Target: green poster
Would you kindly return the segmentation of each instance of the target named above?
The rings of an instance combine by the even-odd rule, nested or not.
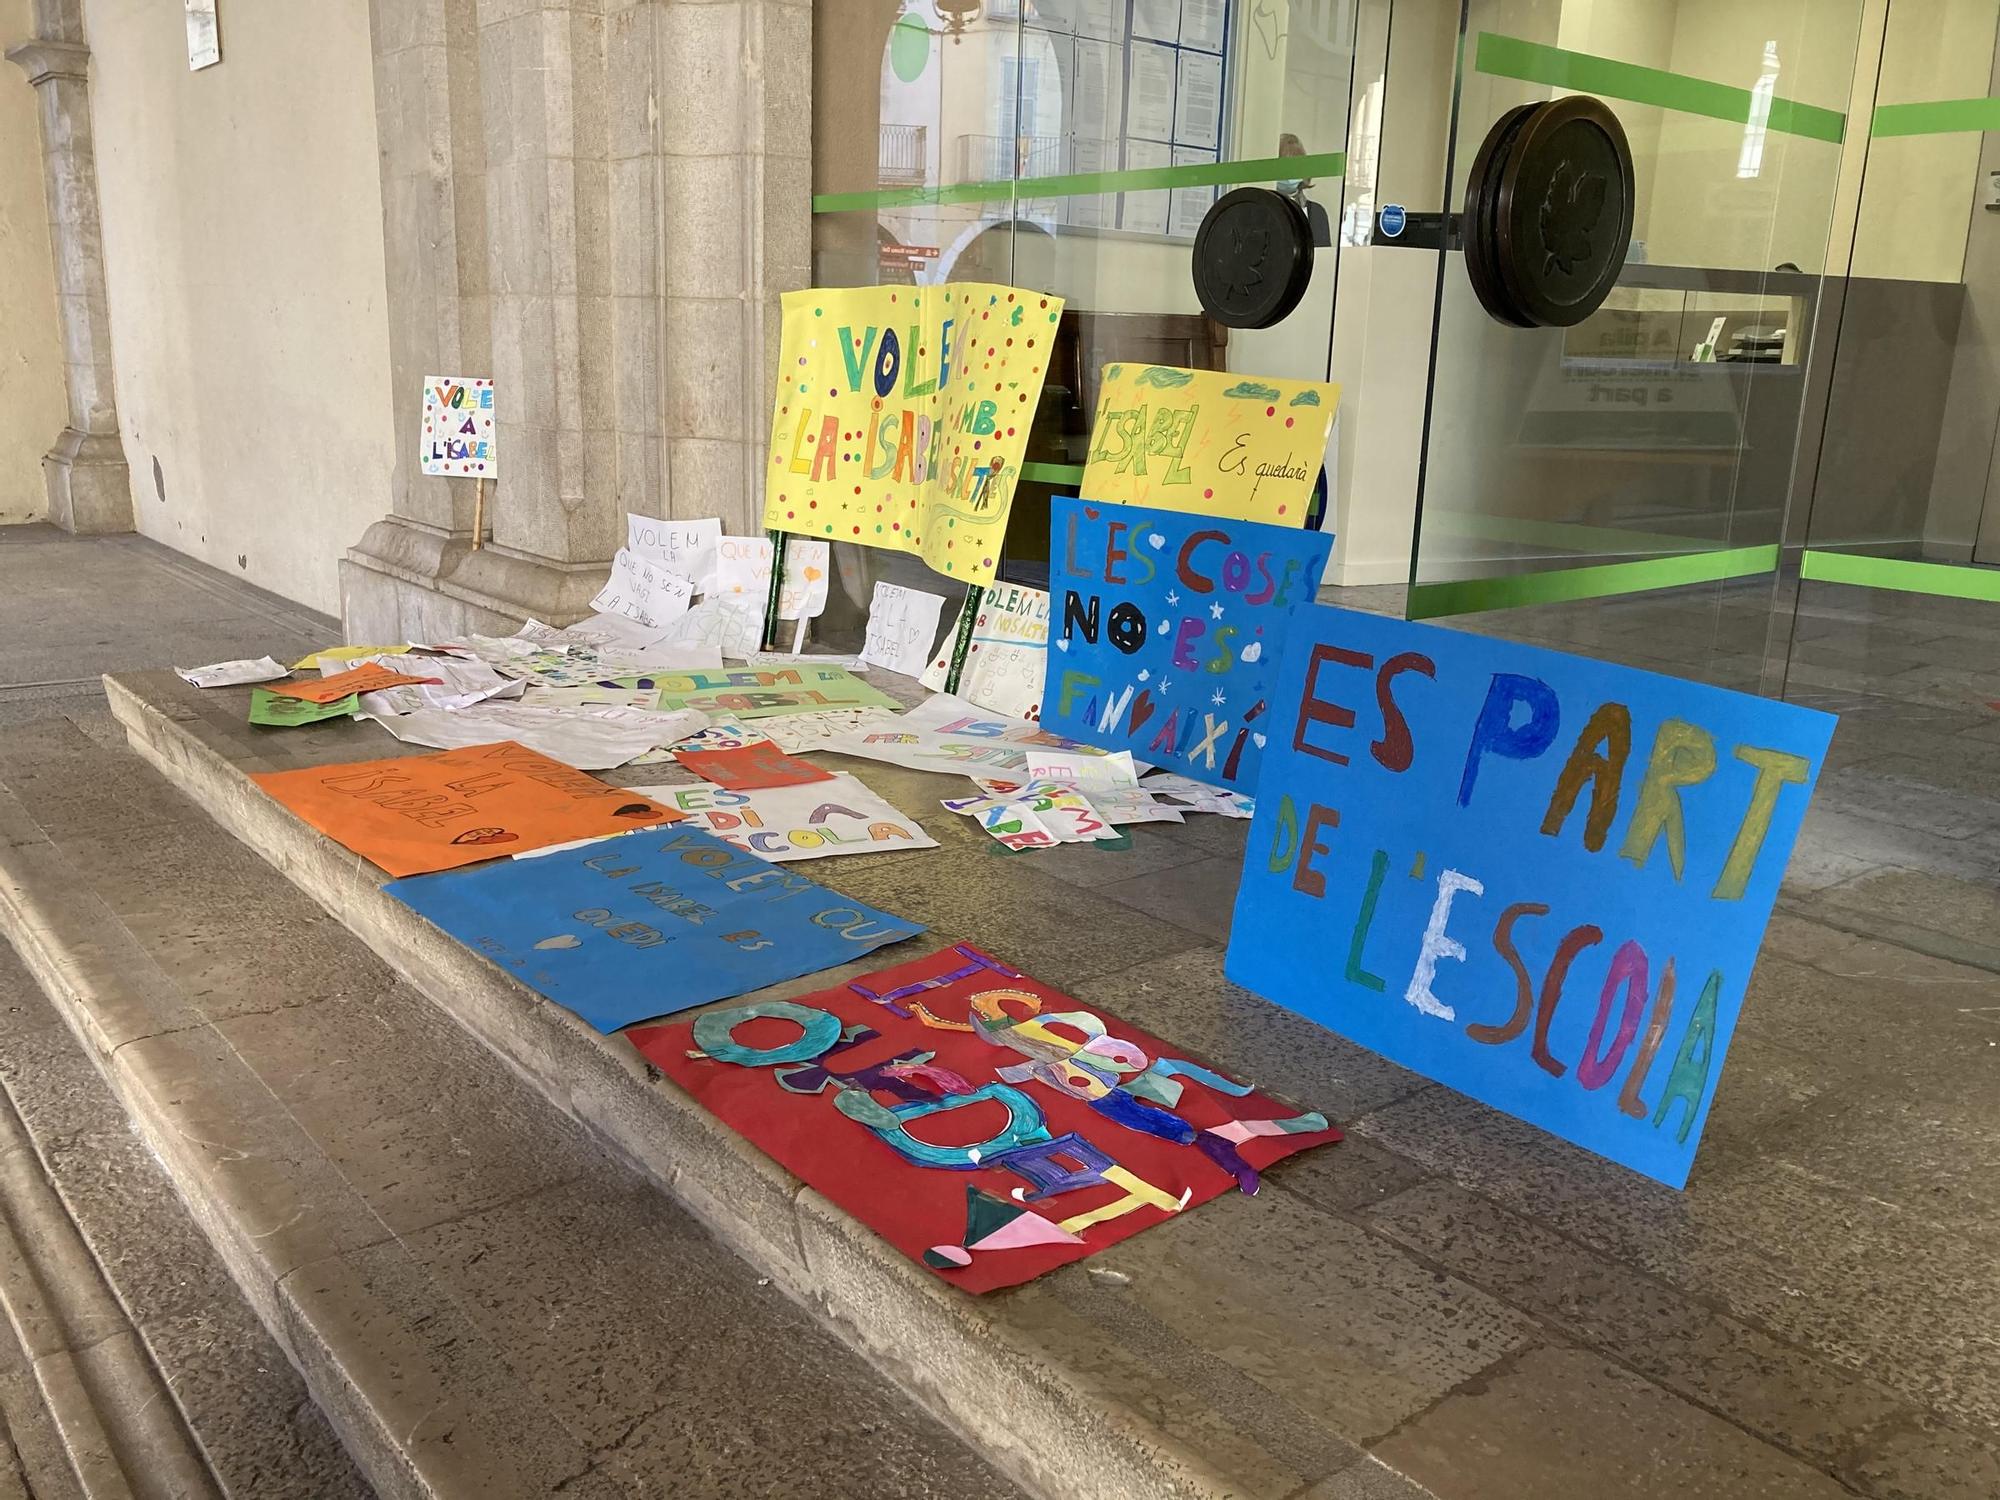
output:
[[[261,687],[252,688],[249,723],[270,726],[295,726],[353,714],[359,710],[359,697],[352,694],[327,704],[319,704],[271,692]]]

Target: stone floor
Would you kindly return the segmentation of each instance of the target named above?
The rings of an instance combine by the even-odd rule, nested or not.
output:
[[[1142,832],[1123,854],[1074,847],[1011,860],[956,845],[822,878],[947,932],[968,930],[1044,978],[1323,1107],[1350,1130],[1349,1143],[1273,1175],[1267,1286],[1226,1288],[1265,1313],[1221,1359],[1193,1360],[1184,1330],[1255,1257],[1240,1246],[1201,1247],[1200,1219],[1120,1248],[1114,1265],[1132,1280],[1115,1308],[1083,1278],[1059,1274],[1027,1290],[1048,1312],[1116,1316],[1153,1359],[1129,1373],[1134,1399],[1224,1415],[1268,1464],[1307,1476],[1344,1443],[1365,1448],[1447,1500],[1590,1495],[1988,1500],[2000,1488],[2000,815],[2000,607],[1811,584],[1774,632],[1769,588],[1722,585],[1450,622],[1733,685],[1784,684],[1790,697],[1840,712],[1843,722],[1768,938],[1693,1178],[1684,1194],[1667,1191],[1360,1052],[1227,987],[1219,963],[1244,826],[1208,818]],[[87,679],[93,671],[306,650],[320,625],[306,614],[132,539],[88,542],[0,531],[0,716],[62,715],[109,739]],[[1394,589],[1343,602],[1397,608]]]

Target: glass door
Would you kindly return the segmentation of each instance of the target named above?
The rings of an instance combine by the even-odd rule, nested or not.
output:
[[[1000,578],[1032,584],[1046,577],[1049,496],[1076,491],[1094,418],[1100,370],[1114,361],[1136,361],[1288,378],[1328,378],[1343,235],[1366,237],[1370,213],[1349,198],[1351,143],[1372,164],[1382,106],[1389,0],[874,0],[840,8],[840,23],[816,26],[813,277],[818,286],[993,280],[1058,295],[1066,303],[1013,509]],[[1241,187],[1275,191],[1293,200],[1315,243],[1310,276],[1294,309],[1268,328],[1228,327],[1205,313],[1192,281],[1194,235],[1217,196]],[[950,585],[902,554],[842,548],[843,593],[865,601],[868,579],[884,576],[946,593]],[[824,622],[838,640],[839,612]]]
[[[1601,307],[1568,326],[1517,327],[1490,314],[1476,293],[1462,240],[1439,258],[1420,472],[1414,494],[1407,612],[1736,688],[1775,691],[1781,682],[1788,598],[1779,585],[1780,546],[1817,430],[1816,352],[1832,340],[1828,288],[1845,255],[1840,193],[1854,144],[1849,115],[1864,6],[1857,0],[1740,4],[1724,0],[1467,0],[1453,41],[1454,109],[1439,168],[1455,213],[1502,178],[1474,173],[1494,124],[1524,106],[1583,93],[1607,105],[1630,150],[1631,251]],[[1533,273],[1614,230],[1583,189],[1584,171],[1561,166],[1533,186]]]

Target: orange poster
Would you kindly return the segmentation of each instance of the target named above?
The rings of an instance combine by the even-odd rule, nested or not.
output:
[[[272,693],[320,704],[329,703],[356,693],[369,693],[400,685],[434,683],[440,679],[404,674],[375,663],[367,663],[360,667],[314,680],[306,679],[274,685],[268,689]]]
[[[510,741],[429,754],[261,774],[252,778],[263,790],[309,824],[396,877],[440,871],[555,844],[680,820],[681,814]]]

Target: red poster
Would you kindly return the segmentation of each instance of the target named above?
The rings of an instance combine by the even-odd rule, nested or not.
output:
[[[317,704],[331,703],[352,694],[375,692],[391,687],[409,684],[436,684],[440,679],[402,673],[370,661],[350,670],[316,679],[306,679],[274,684],[267,691]]]
[[[703,780],[733,792],[808,784],[832,779],[832,773],[787,753],[771,741],[760,741],[738,747],[714,750],[682,750],[674,753],[678,763]]]
[[[1012,1286],[1103,1249],[1234,1188],[1255,1193],[1260,1172],[1288,1154],[1342,1138],[1325,1120],[1215,1072],[1154,1036],[1032,980],[967,944],[792,1000],[718,1007],[687,1021],[632,1028],[625,1033],[643,1054],[735,1130],[813,1188],[955,1285],[976,1293]]]

